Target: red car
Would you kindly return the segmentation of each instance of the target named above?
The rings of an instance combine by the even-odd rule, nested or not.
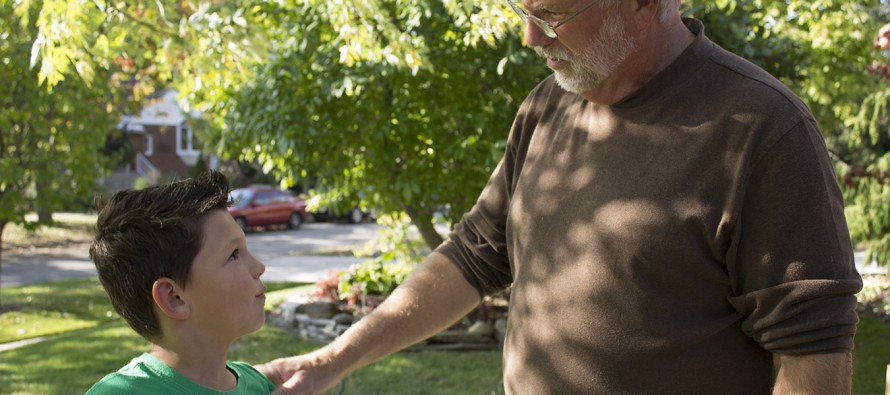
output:
[[[285,224],[289,229],[295,229],[300,227],[307,217],[305,201],[286,192],[269,187],[256,187],[251,187],[232,190],[229,196],[232,204],[228,209],[238,225],[246,232],[251,227]]]

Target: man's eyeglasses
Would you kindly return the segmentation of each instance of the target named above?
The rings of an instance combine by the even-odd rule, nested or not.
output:
[[[554,25],[542,19],[531,14],[520,6],[513,0],[507,0],[508,3],[514,11],[525,23],[530,20],[548,37],[554,39],[558,37],[556,30],[559,27],[563,25],[579,15],[596,3],[595,1],[586,6],[558,22]]]

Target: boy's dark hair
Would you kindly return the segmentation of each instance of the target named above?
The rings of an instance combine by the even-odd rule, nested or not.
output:
[[[188,281],[190,268],[202,245],[202,227],[204,214],[214,209],[227,207],[229,188],[227,179],[223,174],[213,171],[196,178],[139,190],[127,190],[116,193],[110,199],[97,201],[98,214],[96,235],[89,252],[96,266],[99,278],[115,309],[139,335],[151,341],[163,337],[153,308],[152,285],[158,278],[168,277],[184,288]]]

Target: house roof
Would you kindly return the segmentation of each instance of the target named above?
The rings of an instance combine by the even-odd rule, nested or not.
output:
[[[143,107],[138,116],[125,116],[118,128],[120,128],[134,133],[143,133],[146,131],[141,125],[180,125],[188,118],[186,114],[179,105],[177,101],[177,91],[173,90],[163,90],[157,99],[152,100],[149,104]],[[200,117],[200,112],[194,111],[188,116],[193,117]]]

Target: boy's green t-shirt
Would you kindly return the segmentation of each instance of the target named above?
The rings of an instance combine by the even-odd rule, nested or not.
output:
[[[237,386],[230,391],[219,391],[202,386],[190,380],[150,354],[144,353],[116,372],[107,375],[86,392],[86,395],[127,394],[152,394],[248,394],[268,394],[274,390],[275,386],[268,378],[248,364],[243,362],[227,361],[227,367],[237,376]]]

